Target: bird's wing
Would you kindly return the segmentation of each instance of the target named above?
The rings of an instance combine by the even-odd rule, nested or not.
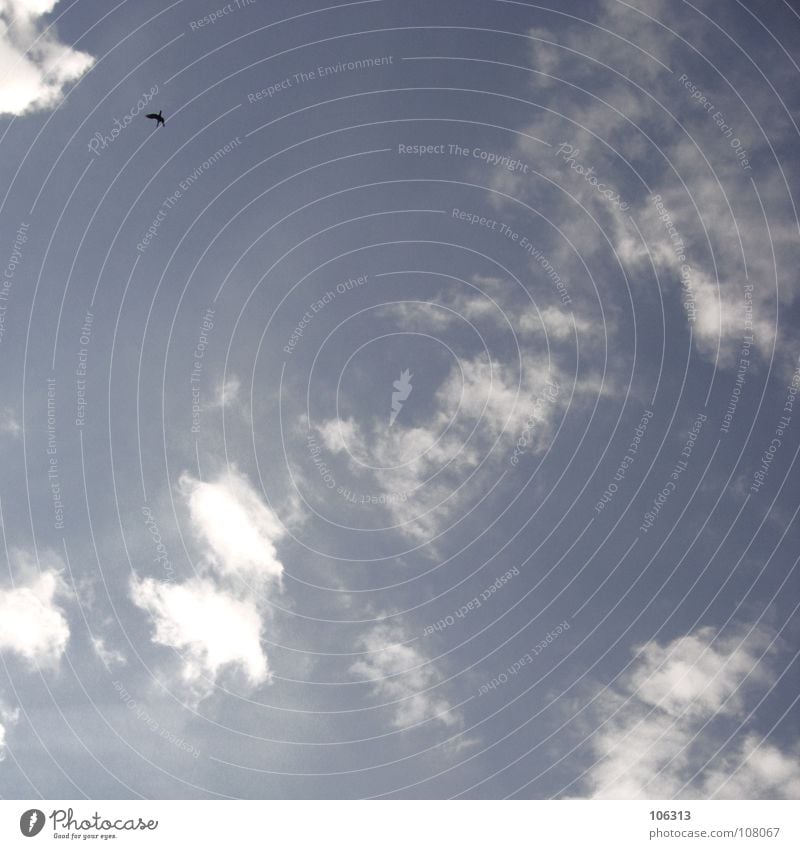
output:
[[[158,120],[161,119],[161,116],[155,113],[151,113],[146,115],[146,117],[150,119],[154,119]]]

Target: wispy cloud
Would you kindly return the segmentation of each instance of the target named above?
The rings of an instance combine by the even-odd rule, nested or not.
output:
[[[652,260],[668,304],[684,300],[683,264],[695,298],[695,311],[685,311],[698,353],[723,367],[734,367],[743,335],[754,335],[754,349],[768,356],[775,340],[777,306],[793,304],[800,293],[795,270],[800,260],[797,220],[788,186],[796,176],[796,162],[779,154],[783,175],[775,168],[761,170],[755,192],[750,185],[750,173],[738,154],[746,146],[749,159],[774,159],[773,150],[793,144],[796,132],[786,116],[770,113],[768,142],[758,116],[744,108],[731,87],[748,93],[753,81],[742,66],[741,77],[704,78],[699,92],[715,109],[704,108],[679,78],[693,66],[682,37],[696,46],[710,31],[662,0],[642,0],[629,4],[599,2],[593,26],[563,28],[556,33],[538,28],[529,31],[531,68],[544,73],[531,76],[531,87],[559,102],[522,129],[509,155],[529,159],[535,156],[527,137],[542,138],[557,146],[564,140],[580,150],[581,161],[624,195],[631,208],[626,213],[609,204],[583,176],[564,166],[558,156],[545,157],[536,149],[537,169],[565,193],[522,175],[498,171],[491,176],[494,189],[548,210],[548,220],[560,234],[550,233],[552,260],[577,292],[584,278],[583,261],[591,267],[601,290],[616,269],[597,274],[610,257],[637,287],[646,278]],[[678,262],[662,223],[654,215],[652,196],[659,193],[684,242],[686,262]],[[591,97],[562,98],[563,88],[542,75],[547,73],[581,87],[590,80]],[[752,324],[746,324],[744,286],[748,281],[756,284],[752,300]],[[512,217],[518,206],[500,195],[494,195],[493,205]],[[580,248],[580,257],[566,245],[564,237]],[[546,243],[549,228],[543,228],[541,237]],[[785,77],[777,87],[789,87]]]
[[[769,688],[777,676],[767,663],[772,655],[768,633],[756,629],[722,637],[710,628],[704,628],[664,645],[652,641],[636,649],[636,661],[621,683],[601,692],[594,716],[601,724],[591,737],[591,749],[596,759],[584,776],[585,794],[593,798],[800,798],[800,766],[796,751],[783,751],[753,732],[726,748],[725,739],[743,723],[758,694]]]
[[[356,677],[371,682],[374,695],[391,709],[391,723],[395,728],[402,729],[428,721],[440,722],[449,727],[458,725],[462,718],[437,686],[440,677],[435,666],[419,648],[408,644],[408,635],[400,625],[379,625],[368,631],[359,641],[359,646],[367,654],[351,666],[350,671]]]
[[[397,419],[392,428],[387,428],[385,419],[376,417],[361,424],[352,418],[323,420],[314,426],[325,449],[346,460],[352,473],[371,478],[370,486],[382,495],[381,502],[403,533],[418,541],[430,540],[474,496],[476,488],[461,486],[468,477],[509,461],[512,446],[530,419],[535,400],[544,394],[546,385],[557,386],[554,364],[526,354],[520,367],[482,357],[463,358],[449,371],[434,392],[432,414],[424,425]],[[557,392],[547,392],[548,403],[537,406],[535,435],[528,448],[533,454],[545,449],[559,414],[563,412],[565,399]],[[374,468],[367,470],[363,462],[366,457]]]
[[[0,413],[0,434],[4,434],[13,437],[17,437],[21,435],[22,429],[20,424],[15,414],[9,408],[5,408]]]
[[[225,408],[238,402],[241,385],[240,380],[234,375],[230,375],[227,379],[220,381],[216,388],[215,394],[210,399],[208,406],[212,408]]]
[[[126,665],[127,661],[126,657],[119,650],[108,647],[104,639],[99,636],[92,636],[92,645],[96,654],[103,664],[109,669],[114,666],[119,666]]]

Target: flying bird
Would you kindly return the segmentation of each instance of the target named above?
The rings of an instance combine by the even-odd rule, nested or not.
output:
[[[157,128],[160,126],[165,124],[165,120],[162,116],[162,109],[157,113],[151,113],[146,115],[147,118],[156,120],[157,124]]]

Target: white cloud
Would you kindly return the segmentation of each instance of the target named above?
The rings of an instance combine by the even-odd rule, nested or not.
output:
[[[42,17],[52,11],[58,0],[0,0],[0,104],[0,114],[22,115],[35,110],[52,107],[60,101],[65,85],[76,80],[94,64],[93,57],[58,41],[52,27],[47,29]]]
[[[600,343],[611,328],[603,328],[602,323],[576,314],[572,309],[551,305],[537,309],[528,296],[514,297],[521,294],[513,280],[502,280],[474,275],[472,280],[479,291],[460,292],[450,295],[441,293],[432,301],[393,304],[382,309],[381,314],[391,316],[399,322],[413,325],[415,330],[425,327],[435,330],[455,327],[466,319],[478,327],[489,322],[502,332],[513,332],[524,336],[537,335],[543,339],[546,330],[549,343],[574,341],[576,332],[583,348],[588,343]]]
[[[235,375],[231,375],[228,379],[221,381],[217,387],[216,392],[210,401],[209,407],[214,408],[220,408],[229,406],[238,401],[241,384],[239,380]]]
[[[504,363],[488,362],[484,357],[461,360],[438,391],[442,415],[450,418],[460,406],[460,412],[470,421],[478,421],[493,435],[510,431],[516,431],[522,427],[528,413],[528,399],[540,394],[550,376],[545,362],[526,358],[525,365],[521,371]]]
[[[326,447],[334,453],[350,452],[355,447],[363,445],[363,436],[357,423],[351,418],[339,418],[341,419],[323,421],[317,428],[318,432]],[[306,425],[307,419],[303,416],[302,422]]]
[[[399,419],[388,429],[385,420],[377,418],[360,426],[353,419],[327,419],[314,425],[322,445],[335,454],[347,454],[350,472],[362,478],[368,477],[372,491],[381,493],[381,502],[400,531],[416,542],[429,541],[454,516],[464,509],[469,500],[481,496],[481,486],[469,476],[496,473],[499,463],[509,463],[513,445],[525,429],[527,451],[538,454],[549,445],[557,416],[563,411],[567,394],[553,364],[525,354],[515,368],[506,362],[489,361],[484,357],[462,358],[450,370],[434,392],[432,416],[425,425],[402,424]],[[364,463],[364,457],[373,467],[370,471]]]
[[[557,71],[560,64],[563,52],[563,48],[558,45],[558,40],[552,32],[544,28],[531,28],[527,33],[533,40],[529,51],[533,67],[544,74],[550,75]],[[553,81],[544,76],[536,76],[537,82],[543,85],[551,85]]]
[[[0,701],[0,761],[5,760],[6,736],[6,729],[7,725],[16,723],[18,719],[19,711],[9,709]]]
[[[211,693],[217,676],[226,667],[240,667],[250,685],[259,685],[268,679],[267,659],[260,642],[262,619],[254,602],[239,599],[221,589],[210,579],[192,579],[180,584],[172,584],[147,578],[131,584],[132,601],[151,615],[155,626],[154,642],[174,648],[182,654],[182,678],[199,699]]]
[[[350,671],[355,677],[372,682],[374,695],[392,708],[392,726],[402,729],[428,721],[438,721],[449,727],[461,723],[461,716],[435,688],[440,676],[434,666],[421,650],[408,644],[408,636],[400,626],[378,625],[360,639],[359,644],[367,655],[352,665]]]
[[[695,341],[700,351],[708,355],[714,355],[720,346],[720,364],[729,366],[736,362],[735,356],[741,347],[743,335],[752,336],[761,350],[765,352],[771,348],[775,333],[774,326],[767,321],[759,318],[756,307],[747,331],[744,330],[745,297],[741,286],[725,285],[718,286],[709,276],[701,272],[693,275],[692,286],[696,311],[696,318],[693,328]]]
[[[786,177],[779,170],[761,128],[730,88],[750,96],[755,82],[745,72],[723,80],[718,76],[691,72],[684,37],[697,48],[713,29],[699,29],[665,0],[641,0],[630,5],[612,0],[599,3],[594,26],[565,29],[555,37],[543,30],[530,30],[529,36],[560,42],[563,48],[530,41],[531,65],[585,88],[588,80],[594,97],[563,99],[560,85],[544,86],[545,77],[531,74],[531,85],[551,108],[522,129],[509,155],[537,163],[537,169],[573,196],[572,202],[540,180],[500,171],[492,174],[492,187],[538,208],[547,207],[549,221],[574,243],[602,286],[607,285],[599,272],[612,253],[645,303],[654,283],[647,272],[652,257],[666,305],[675,308],[685,301],[678,262],[662,222],[657,220],[649,192],[661,195],[667,210],[685,242],[685,261],[691,267],[697,293],[697,317],[692,329],[695,348],[706,359],[728,369],[735,366],[744,335],[754,334],[754,351],[768,357],[775,340],[775,314],[800,296],[796,270],[800,261],[797,219],[788,186],[797,181],[796,165],[780,154],[793,143],[794,128],[778,107],[769,113],[770,139]],[[580,161],[617,187],[632,208],[624,214],[605,202],[587,182],[564,167],[557,155],[544,154],[530,136],[557,145],[563,140],[580,149]],[[567,281],[576,305],[589,293],[581,264],[561,236],[542,228],[536,239]],[[755,192],[730,142],[710,113],[675,81],[686,71],[745,144],[751,161],[760,161]],[[743,284],[753,282],[753,327],[745,326]],[[495,195],[492,202],[510,218],[517,214],[516,202]],[[778,340],[778,350],[789,348],[792,329],[787,323]],[[596,221],[579,211],[577,201],[584,205]],[[617,73],[605,72],[599,63],[611,64]],[[643,246],[631,216],[647,242]],[[693,319],[690,310],[684,311],[687,324]],[[665,73],[662,62],[675,73]]]
[[[0,651],[19,656],[34,669],[55,668],[63,655],[70,637],[70,629],[64,613],[56,599],[67,594],[67,588],[62,579],[63,563],[57,555],[49,551],[40,552],[38,563],[32,553],[16,549],[11,551],[10,563],[11,571],[16,577],[12,586],[0,589]],[[17,722],[19,711],[10,709],[0,699],[0,761],[5,759],[7,726]]]
[[[21,425],[14,414],[9,408],[5,408],[0,414],[0,434],[7,434],[12,437],[16,437],[20,435],[22,431]]]
[[[750,685],[764,680],[764,670],[757,665],[756,651],[765,647],[763,634],[749,636],[746,646],[737,638],[719,639],[711,645],[715,634],[712,628],[703,628],[692,634],[675,640],[664,648],[653,641],[638,649],[638,662],[629,679],[630,686],[644,703],[659,708],[671,716],[705,716],[722,713],[734,715],[741,711],[741,694],[738,689],[749,674]]]
[[[542,334],[546,331],[548,339],[561,341],[572,340],[577,336],[583,346],[589,337],[592,341],[603,338],[602,327],[593,322],[554,306],[549,306],[537,313],[534,309],[525,310],[519,315],[518,324],[520,330],[525,333]]]
[[[63,611],[56,602],[56,597],[66,591],[58,572],[51,568],[36,574],[30,574],[30,564],[26,563],[29,573],[26,581],[11,588],[0,590],[0,650],[13,652],[34,666],[56,666],[64,652],[70,636],[70,629]],[[17,552],[19,558],[25,563],[26,556]],[[53,556],[50,560],[59,560]]]
[[[277,557],[274,543],[283,536],[284,530],[280,521],[271,509],[267,507],[245,477],[235,471],[230,471],[212,483],[205,483],[183,473],[179,481],[179,490],[189,507],[191,524],[197,538],[207,546],[204,553],[209,563],[222,577],[240,582],[244,581],[258,588],[271,581],[280,581],[283,568]]]
[[[247,687],[257,686],[269,680],[268,660],[261,644],[261,638],[269,603],[269,591],[280,586],[283,569],[274,545],[284,534],[283,526],[243,475],[233,469],[207,484],[186,473],[180,477],[178,491],[187,509],[194,543],[199,549],[198,576],[182,583],[134,578],[130,587],[132,602],[150,614],[154,627],[153,642],[175,649],[181,656],[181,680],[189,689],[190,697],[197,701],[211,694],[218,676],[228,669],[240,669]]]
[[[705,796],[722,799],[754,799],[758,798],[775,799],[800,799],[800,747],[796,746],[786,755],[773,745],[763,743],[756,735],[748,735],[734,754],[727,756],[719,767],[709,770],[704,777],[703,786]]]
[[[593,798],[647,799],[727,797],[732,798],[800,798],[800,769],[795,758],[752,734],[716,755],[730,733],[738,730],[756,696],[771,684],[775,677],[762,656],[769,657],[769,637],[758,629],[720,638],[712,628],[703,628],[663,646],[653,641],[638,648],[633,668],[615,688],[604,690],[597,701],[600,725],[590,739],[595,760],[584,777],[587,794]]]
[[[113,649],[107,647],[103,638],[98,636],[92,636],[92,645],[96,654],[104,665],[108,668],[113,666],[126,665],[127,661],[125,657],[120,651]]]

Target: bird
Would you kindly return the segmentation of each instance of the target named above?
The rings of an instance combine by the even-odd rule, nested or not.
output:
[[[157,113],[151,113],[146,115],[147,118],[156,120],[157,124],[157,128],[160,126],[165,124],[165,120],[161,115],[162,109]]]

